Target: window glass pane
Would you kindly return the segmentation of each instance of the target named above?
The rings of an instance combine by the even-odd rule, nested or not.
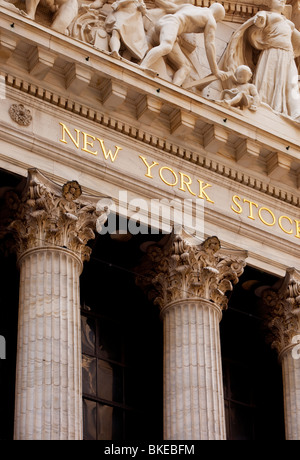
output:
[[[121,329],[118,323],[109,320],[99,319],[99,346],[98,351],[100,356],[104,358],[109,359],[120,362],[122,361],[122,336]]]
[[[121,409],[101,404],[97,404],[98,422],[98,440],[119,440],[123,439],[123,412]]]
[[[96,414],[97,416],[96,402],[91,401],[84,399],[83,400],[83,438],[86,440],[95,440],[96,438]]]
[[[86,353],[94,354],[95,350],[95,322],[93,318],[85,317],[87,316],[83,316],[81,317],[82,337],[82,350],[85,354]]]
[[[123,403],[123,369],[119,366],[110,363],[102,360],[98,360],[98,369],[97,388],[99,397],[111,401],[119,402]]]
[[[92,395],[96,395],[96,358],[93,358],[86,355],[82,355],[82,379],[83,393],[89,394]]]

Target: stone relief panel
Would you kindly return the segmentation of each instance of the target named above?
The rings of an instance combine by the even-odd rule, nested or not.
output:
[[[257,0],[252,4],[260,10],[241,24],[226,20],[226,3],[214,3],[210,0],[202,7],[203,0],[197,0],[197,5],[179,0],[157,0],[153,2],[141,0],[98,0],[87,2],[76,0],[27,0],[25,4],[21,2],[12,3],[0,0],[1,4],[59,32],[91,45],[100,51],[111,54],[114,58],[128,61],[142,69],[149,75],[162,78],[186,89],[200,94],[233,110],[259,110],[259,105],[265,105],[282,117],[294,123],[300,124],[299,62],[300,56],[300,13],[299,0],[291,0],[291,5],[286,5],[286,0],[265,0],[265,4],[259,4]],[[239,4],[243,11],[243,0]]]

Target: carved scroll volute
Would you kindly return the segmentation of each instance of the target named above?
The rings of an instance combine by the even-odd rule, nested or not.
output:
[[[294,346],[296,342],[292,340],[300,334],[300,273],[293,268],[287,270],[286,275],[279,287],[275,289],[267,289],[262,292],[262,300],[264,308],[264,319],[267,330],[267,340],[277,352],[280,358],[284,352]]]
[[[94,238],[97,219],[105,221],[110,209],[97,209],[97,201],[96,197],[83,196],[80,185],[75,181],[68,182],[62,187],[54,183],[45,177],[37,170],[29,170],[27,184],[20,194],[10,190],[6,195],[6,201],[10,211],[10,222],[7,227],[7,233],[11,233],[14,237],[16,253],[20,256],[27,250],[40,247],[57,246],[71,250],[83,261],[88,260],[91,250],[87,245],[88,241]]]
[[[163,310],[167,305],[178,300],[191,299],[203,299],[213,302],[223,310],[227,308],[228,300],[226,293],[232,290],[244,268],[246,255],[245,251],[238,251],[234,255],[222,254],[220,247],[220,242],[217,237],[210,237],[200,244],[193,244],[183,235],[177,235],[173,233],[160,244],[150,244],[147,249],[147,254],[138,270],[137,282],[148,294],[150,299]]]

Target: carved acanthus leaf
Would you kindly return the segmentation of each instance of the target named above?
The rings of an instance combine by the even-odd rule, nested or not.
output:
[[[57,246],[69,249],[78,255],[83,261],[88,259],[91,251],[87,244],[89,240],[95,238],[96,221],[100,217],[103,222],[109,213],[109,209],[97,210],[96,203],[89,203],[87,198],[82,197],[80,185],[75,181],[66,183],[62,188],[51,182],[35,170],[30,170],[27,185],[19,196],[14,192],[7,192],[6,202],[10,209],[10,222],[7,227],[7,232],[12,233],[15,239],[16,250],[19,255],[29,249],[46,246]]]
[[[268,331],[267,340],[276,351],[280,354],[284,349],[292,344],[293,337],[300,333],[300,273],[293,269],[288,269],[286,275],[279,288],[271,288],[267,289],[262,292],[262,299],[265,310],[264,318]]]
[[[148,246],[146,256],[142,265],[139,269],[137,281],[148,293],[151,300],[162,308],[174,301],[192,298],[201,298],[216,303],[221,309],[226,309],[228,301],[226,293],[232,290],[245,265],[245,254],[237,254],[231,257],[227,255],[223,257],[220,253],[220,243],[217,237],[210,237],[201,244],[193,245],[189,244],[182,236],[173,234],[161,244],[153,244]]]

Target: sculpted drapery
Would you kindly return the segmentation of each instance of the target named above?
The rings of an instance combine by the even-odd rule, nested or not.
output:
[[[142,15],[146,11],[146,7],[143,1],[135,0],[118,0],[112,4],[113,11],[109,14],[105,23],[106,29],[109,34],[114,34],[114,31],[117,31],[119,35],[119,39],[122,39],[126,47],[130,52],[132,56],[138,59],[142,59],[145,55],[148,49],[148,45],[145,34]],[[113,50],[113,42],[111,39],[111,51],[117,55],[119,49],[119,45]]]
[[[227,48],[224,63],[224,68],[232,71],[242,64],[247,64],[254,72],[253,82],[256,86],[262,102],[268,105],[276,112],[286,116],[300,123],[300,95],[298,85],[298,72],[294,58],[300,55],[300,33],[295,27],[294,23],[288,20],[283,14],[285,2],[281,0],[270,0],[270,11],[260,11],[252,18],[243,24],[234,34]],[[254,54],[259,53],[258,59]]]
[[[151,75],[166,79],[178,86],[188,83],[188,88],[195,86],[200,89],[202,80],[198,80],[199,76],[203,79],[200,58],[205,51],[213,77],[222,81],[223,89],[231,88],[236,83],[232,77],[239,66],[248,66],[254,75],[251,83],[255,86],[261,102],[267,105],[277,114],[300,124],[300,97],[297,66],[294,59],[300,56],[300,33],[295,24],[284,16],[285,0],[267,0],[262,10],[238,28],[228,43],[223,62],[223,69],[219,68],[215,48],[216,30],[221,26],[215,23],[225,20],[225,11],[219,2],[213,3],[210,8],[194,6],[182,0],[155,0],[154,5],[142,0],[118,0],[112,3],[105,0],[98,0],[81,4],[76,0],[52,0],[48,6],[52,29],[58,32],[69,34],[76,38],[86,41],[100,50],[109,51],[115,57],[120,58],[120,41],[123,45],[121,58],[138,61],[133,63],[148,72],[156,62]],[[0,0],[1,5],[19,12],[34,20],[36,8],[42,0],[28,0],[24,11],[19,10],[6,1]],[[204,50],[190,38],[204,33]],[[249,108],[254,106],[246,101],[243,105]],[[217,7],[224,11],[220,14]]]

